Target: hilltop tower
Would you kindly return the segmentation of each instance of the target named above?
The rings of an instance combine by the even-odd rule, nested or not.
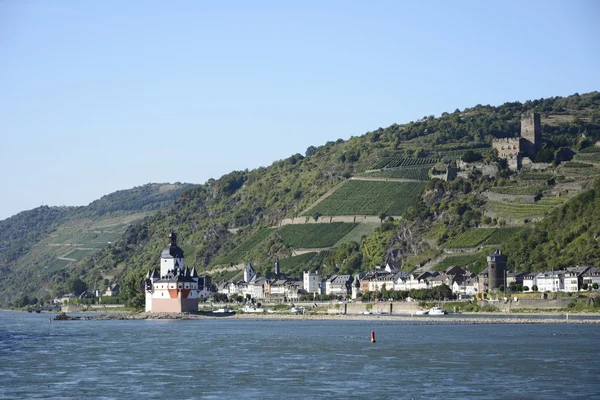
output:
[[[528,115],[522,116],[521,123],[521,141],[520,145],[522,153],[533,160],[537,152],[541,149],[542,141],[542,132],[540,114],[536,113],[532,113]]]
[[[493,254],[487,256],[487,260],[488,266],[487,270],[488,276],[488,286],[489,290],[497,288],[501,285],[505,285],[505,275],[507,270],[506,266],[507,262],[507,257],[500,252],[500,250],[496,250]]]

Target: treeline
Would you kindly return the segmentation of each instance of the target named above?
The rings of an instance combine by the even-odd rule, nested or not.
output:
[[[191,188],[196,185],[186,183],[162,184],[155,184],[151,183],[145,185],[132,188],[133,189],[120,190],[104,196],[85,207],[82,207],[80,211],[83,216],[103,216],[107,214],[117,215],[134,212],[146,212],[158,210],[172,205],[179,197],[183,191]]]
[[[0,221],[0,268],[5,268],[9,267],[10,263],[18,259],[27,253],[34,244],[51,233],[62,223],[73,214],[75,207],[57,207],[41,206],[34,209],[22,212],[4,220]]]

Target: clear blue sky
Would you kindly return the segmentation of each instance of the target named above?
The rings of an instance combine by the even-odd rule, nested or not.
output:
[[[595,1],[296,1],[24,1],[0,1],[0,119],[2,184],[0,191],[0,219],[40,205],[85,205],[107,193],[151,182],[203,182],[233,170],[263,166],[329,140],[344,139],[378,128],[477,104],[493,104],[592,91],[600,89],[600,3]]]

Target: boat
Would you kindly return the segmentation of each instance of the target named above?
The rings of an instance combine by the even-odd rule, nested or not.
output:
[[[222,314],[231,313],[234,311],[230,309],[226,307],[227,308],[220,308],[212,312],[215,313]]]
[[[440,307],[436,306],[429,308],[429,315],[443,315],[448,313],[443,309]]]
[[[251,306],[246,306],[242,308],[242,311],[248,313],[263,313],[267,311],[263,308],[259,308]]]
[[[415,315],[427,315],[429,312],[429,310],[419,309],[415,312]]]

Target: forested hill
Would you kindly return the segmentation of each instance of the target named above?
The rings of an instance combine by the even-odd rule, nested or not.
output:
[[[529,266],[531,270],[557,270],[567,265],[600,265],[600,179],[597,179],[589,190],[583,192],[552,213],[545,219],[531,229],[524,230],[507,242],[506,250],[516,265]]]
[[[81,208],[81,215],[89,215],[103,216],[109,214],[114,216],[134,212],[147,212],[154,211],[171,206],[180,195],[184,191],[196,185],[177,182],[173,184],[165,184],[151,183],[130,189],[120,190],[104,196],[99,199],[92,202],[86,207]]]
[[[5,304],[18,293],[27,295],[38,292],[44,287],[70,279],[70,267],[81,259],[103,249],[123,234],[128,226],[155,211],[172,206],[183,191],[195,185],[176,183],[174,184],[149,184],[127,190],[123,190],[104,196],[87,206],[75,207],[55,207],[43,206],[17,214],[0,222],[0,303]]]
[[[52,232],[69,217],[70,213],[74,211],[75,207],[57,207],[41,206],[34,209],[21,212],[9,218],[0,221],[0,273],[5,272],[9,265],[21,256],[29,251],[32,246],[44,237]]]
[[[217,281],[233,277],[237,270],[222,272],[224,267],[251,261],[260,272],[267,275],[276,259],[280,259],[283,272],[296,274],[303,269],[316,269],[323,273],[353,273],[391,262],[407,270],[427,268],[443,269],[450,265],[459,265],[477,272],[485,263],[486,252],[499,247],[505,252],[507,240],[523,232],[537,220],[542,220],[571,199],[574,193],[583,191],[600,172],[600,156],[593,145],[600,139],[600,93],[594,93],[511,103],[496,106],[482,105],[374,130],[361,136],[331,141],[254,170],[235,171],[183,192],[173,205],[147,215],[144,219],[130,225],[122,235],[105,248],[67,266],[57,265],[45,273],[50,285],[35,292],[40,296],[69,289],[64,283],[76,277],[85,280],[89,287],[99,287],[108,280],[122,283],[134,291],[142,274],[155,267],[169,231],[174,228],[186,255],[186,265],[210,272]],[[541,172],[529,169],[518,172],[510,171],[491,149],[493,137],[518,137],[521,117],[530,112],[540,112],[543,129],[543,148],[534,161],[547,163],[548,168]],[[482,174],[481,170],[469,167],[461,171],[463,177],[450,182],[430,178],[432,173],[443,173],[448,166],[457,166],[458,159],[498,168],[492,176]],[[116,197],[94,212],[117,213],[127,207]],[[468,248],[468,257],[457,258],[449,255],[454,248]],[[576,155],[576,160],[564,162],[565,148]],[[538,198],[534,204],[521,204],[522,196]],[[511,262],[531,262],[515,254]],[[539,268],[536,263],[521,268]]]

